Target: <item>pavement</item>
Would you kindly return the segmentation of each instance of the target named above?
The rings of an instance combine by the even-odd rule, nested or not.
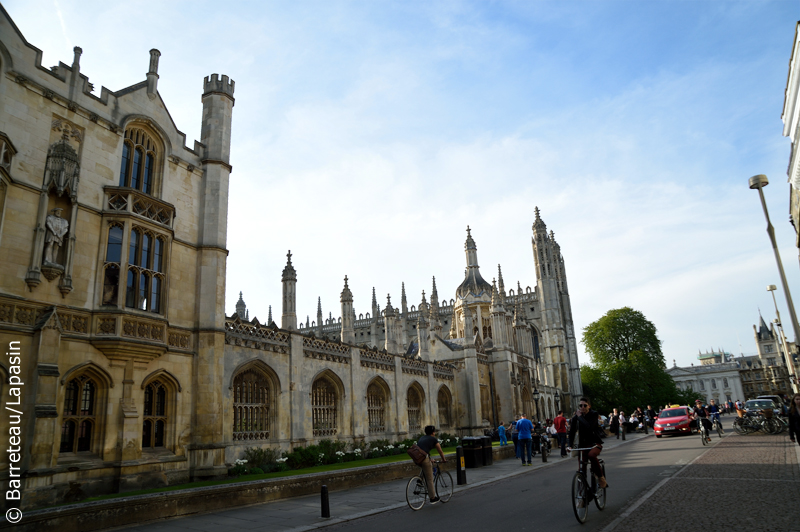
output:
[[[299,497],[186,517],[155,521],[143,521],[136,525],[116,528],[129,532],[194,531],[219,532],[237,529],[264,532],[303,532],[353,520],[406,506],[405,491],[408,478],[380,484],[329,492],[330,518],[321,518],[321,495]],[[540,469],[557,464],[562,460],[557,449],[548,456],[548,462],[542,463],[540,455],[534,456],[532,467],[522,467],[521,462],[515,459],[496,460],[492,466],[470,469],[466,469],[467,485],[455,486],[454,493],[476,488],[503,479],[520,475],[529,475]],[[651,436],[651,431],[649,436],[642,434],[628,434],[626,440],[608,437],[603,449],[610,449]],[[456,466],[454,457],[444,466],[456,483]]]
[[[662,480],[635,501],[601,532],[640,532],[682,530],[757,530],[761,532],[800,531],[800,445],[790,442],[786,434],[775,435],[757,434],[740,435],[733,433],[726,436],[675,474]]]

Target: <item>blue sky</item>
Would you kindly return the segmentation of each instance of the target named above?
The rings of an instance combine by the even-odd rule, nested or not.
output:
[[[441,298],[451,299],[463,276],[465,227],[471,225],[484,277],[492,278],[500,262],[507,285],[535,283],[530,241],[534,205],[556,235],[565,258],[576,329],[580,330],[610,309],[627,305],[643,311],[658,327],[668,365],[695,363],[697,351],[720,347],[735,353],[754,353],[753,328],[760,306],[767,320],[775,314],[766,284],[780,284],[756,193],[746,186],[750,175],[766,173],[772,182],[765,190],[791,287],[800,298],[798,257],[788,216],[788,139],[781,136],[783,97],[799,5],[791,1],[543,2],[231,2],[163,2],[154,18],[126,3],[5,1],[4,5],[28,41],[44,51],[44,64],[71,63],[73,45],[83,47],[81,66],[92,82],[115,91],[144,79],[151,47],[161,50],[159,90],[189,145],[200,133],[202,77],[218,71],[236,80],[228,248],[227,311],[230,315],[241,290],[253,316],[266,320],[268,304],[280,316],[280,277],[288,248],[298,273],[298,312],[315,319],[317,298],[337,318],[343,276],[349,276],[357,313],[368,312],[373,285],[383,308],[387,292],[399,303],[401,281],[414,305],[435,274]]]

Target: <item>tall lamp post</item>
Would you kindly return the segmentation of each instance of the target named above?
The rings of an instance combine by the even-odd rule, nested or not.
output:
[[[540,406],[538,400],[539,402],[540,393],[537,388],[534,388],[532,395],[533,400],[536,407],[536,418],[537,422],[540,421]]]
[[[777,264],[782,285],[784,291],[794,333],[795,343],[795,348],[797,348],[797,342],[800,341],[800,329],[788,286],[779,252],[775,238],[774,229],[770,221],[768,211],[763,192],[763,187],[769,184],[766,175],[760,174],[749,178],[749,188],[758,190],[761,202],[767,222],[767,232],[770,238]],[[791,362],[793,368],[792,353],[786,353]]]
[[[792,389],[796,394],[798,390],[795,378],[797,374],[794,367],[793,358],[793,354],[789,352],[788,347],[775,297],[774,292],[777,288],[776,285],[768,285],[767,289],[772,295],[777,317],[774,321],[777,326],[784,351],[784,355],[787,359],[787,365],[789,370]]]

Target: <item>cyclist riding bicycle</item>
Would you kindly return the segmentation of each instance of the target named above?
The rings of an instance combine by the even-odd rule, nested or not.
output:
[[[602,449],[603,440],[600,436],[601,427],[599,423],[599,416],[598,412],[590,409],[591,405],[591,401],[586,397],[581,397],[579,404],[579,410],[570,422],[570,428],[568,436],[568,448],[573,448],[575,433],[578,432],[578,448],[593,448],[587,451],[582,451],[590,462],[592,471],[598,478],[598,484],[600,488],[604,488],[608,487],[599,462],[598,457]]]
[[[710,419],[720,422],[720,415],[721,411],[719,407],[715,404],[715,400],[711,398],[710,403],[707,407],[707,409]]]
[[[708,410],[702,404],[701,400],[697,399],[695,402],[695,406],[693,410],[696,419],[698,423],[702,423],[703,428],[705,428],[707,432],[706,431],[708,441],[711,442],[710,433],[712,429],[712,424],[708,417]]]
[[[431,451],[435,448],[439,454],[443,463],[447,461],[440,444],[436,436],[437,430],[434,426],[430,425],[424,428],[425,435],[418,440],[417,445],[430,456]],[[425,460],[420,466],[424,473],[426,480],[431,503],[435,503],[440,500],[436,492],[433,477],[432,457],[430,460]]]

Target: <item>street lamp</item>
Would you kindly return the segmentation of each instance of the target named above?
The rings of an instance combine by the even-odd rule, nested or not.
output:
[[[537,422],[540,421],[540,410],[539,406],[540,406],[538,402],[540,397],[540,393],[537,388],[534,388],[532,395],[536,409],[537,418]]]
[[[763,187],[769,184],[766,175],[760,174],[749,178],[749,188],[758,190],[761,202],[767,222],[767,232],[770,238],[777,264],[789,311],[795,339],[795,345],[800,339],[800,329],[787,282],[775,238],[774,229],[770,221],[768,211],[763,192]],[[786,354],[791,357],[789,353]]]

